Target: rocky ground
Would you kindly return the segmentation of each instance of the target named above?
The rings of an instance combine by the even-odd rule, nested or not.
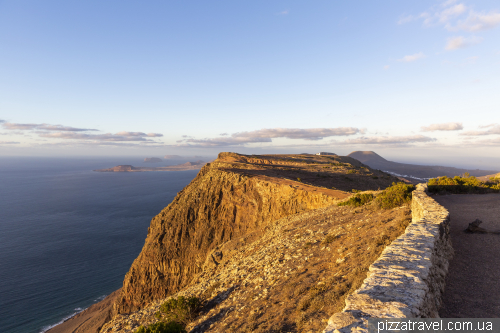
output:
[[[206,300],[197,318],[187,326],[189,332],[318,332],[324,328],[328,319],[333,313],[342,309],[345,297],[360,286],[370,265],[379,255],[385,246],[402,233],[410,220],[410,209],[406,206],[390,210],[377,209],[372,203],[362,207],[340,206],[335,205],[286,217],[252,233],[225,243],[212,250],[205,263],[203,272],[196,276],[190,285],[172,296],[195,296]],[[101,329],[101,333],[124,333],[133,332],[141,325],[146,325],[158,321],[155,315],[165,299],[161,299],[136,312],[118,315]]]

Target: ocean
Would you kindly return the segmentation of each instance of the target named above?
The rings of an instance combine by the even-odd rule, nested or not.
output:
[[[100,300],[122,285],[124,275],[140,252],[144,242],[151,219],[172,201],[176,194],[194,178],[198,171],[115,173],[99,173],[91,170],[125,164],[143,166],[141,159],[133,158],[41,158],[1,157],[0,163],[0,331],[7,333],[45,332],[49,328]]]

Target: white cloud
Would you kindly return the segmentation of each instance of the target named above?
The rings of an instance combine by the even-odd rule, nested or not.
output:
[[[481,38],[476,37],[466,38],[462,36],[456,36],[458,37],[453,37],[449,38],[445,47],[446,50],[454,50],[468,47],[468,46],[480,43],[483,39]]]
[[[428,126],[425,126],[421,127],[421,131],[427,132],[434,131],[456,131],[464,129],[462,123],[454,122],[450,122],[448,123],[432,124]]]
[[[9,130],[9,134],[18,134],[23,132],[13,132],[13,130],[22,131],[35,131],[30,133],[37,134],[39,138],[56,139],[68,141],[72,141],[72,144],[94,144],[111,145],[114,143],[124,143],[129,142],[131,146],[133,141],[139,144],[151,146],[160,143],[148,138],[154,138],[163,137],[163,134],[157,133],[132,132],[124,131],[114,134],[110,133],[100,134],[83,133],[86,132],[99,131],[95,129],[77,128],[68,126],[44,124],[23,124],[0,121],[2,128]],[[62,142],[58,142],[57,144],[63,144]]]
[[[289,10],[287,9],[288,10],[284,10],[276,14],[279,15],[288,15],[289,14]]]
[[[471,141],[463,141],[460,146],[482,147],[489,146],[500,146],[500,137],[496,137],[498,138],[487,139]]]
[[[193,139],[195,138],[186,139],[177,141],[178,146],[189,147],[210,147],[233,146],[240,146],[252,143],[269,143],[275,138],[300,139],[311,141],[315,141],[320,140],[326,137],[341,136],[347,136],[365,132],[365,130],[351,127],[343,127],[339,128],[325,128],[303,129],[276,128],[234,133],[230,136],[225,135],[217,138]]]
[[[387,70],[391,67],[388,65],[386,65],[383,67],[385,71],[386,70]]]
[[[262,138],[280,138],[280,137],[292,139],[319,140],[323,139],[324,137],[341,136],[345,136],[357,134],[363,132],[363,130],[351,127],[342,127],[340,128],[325,128],[303,129],[295,129],[281,128],[265,129],[248,132],[241,132],[233,134],[232,137]]]
[[[0,141],[0,145],[14,144],[18,144],[21,142],[6,141]]]
[[[352,144],[375,145],[404,145],[414,143],[431,142],[436,141],[436,139],[421,135],[415,135],[411,136],[391,136],[369,137],[363,137],[352,139],[348,139],[341,142],[343,144]]]
[[[115,135],[119,136],[128,137],[163,137],[163,134],[155,133],[149,133],[147,134],[143,132],[133,132],[123,131],[115,134]]]
[[[411,62],[415,61],[419,59],[425,58],[425,55],[422,53],[424,52],[420,52],[412,55],[407,55],[402,58],[403,59],[398,59],[398,61],[405,62]]]
[[[404,24],[412,21],[416,19],[418,19],[412,15],[408,15],[406,16],[401,16],[397,23],[400,24]]]
[[[429,27],[439,25],[450,31],[458,31],[477,32],[495,28],[500,24],[500,13],[494,10],[478,12],[468,7],[462,3],[457,3],[457,1],[446,1],[441,4],[433,6],[426,11],[416,15],[409,15],[400,17],[398,24],[402,24],[417,20],[422,20],[423,25]],[[449,47],[453,47],[452,43]]]
[[[495,123],[491,123],[493,124],[483,125],[477,126],[480,128],[487,128],[492,127],[498,124]]]
[[[41,124],[19,124],[4,122],[2,126],[3,126],[3,128],[10,130],[32,130]]]
[[[496,124],[497,125],[489,125],[482,128],[488,128],[488,130],[476,131],[469,131],[462,133],[461,134],[461,135],[466,136],[478,136],[493,135],[500,134],[500,125]]]
[[[449,7],[438,13],[437,12],[438,21],[441,23],[447,23],[452,19],[466,12],[466,6],[462,4],[458,4],[451,7]]]
[[[131,133],[129,132],[120,132],[116,134],[107,133],[105,134],[88,134],[84,133],[64,132],[39,132],[37,133],[40,137],[56,139],[75,140],[86,140],[103,141],[110,142],[133,141],[140,141],[145,142],[147,141],[152,142],[152,140],[144,138],[145,134],[143,136],[135,135],[122,135],[125,133]],[[131,134],[136,134],[135,132]]]
[[[490,13],[479,13],[471,11],[467,19],[460,21],[453,27],[451,26],[447,27],[448,29],[453,31],[458,30],[462,30],[470,32],[474,32],[486,30],[494,28],[500,24],[500,13],[493,11],[488,12]]]
[[[1,121],[3,128],[10,130],[34,130],[57,131],[79,132],[84,131],[97,131],[96,129],[92,129],[78,128],[71,127],[59,125],[41,124],[26,124],[12,123]]]

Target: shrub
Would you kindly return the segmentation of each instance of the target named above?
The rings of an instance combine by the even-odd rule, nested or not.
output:
[[[201,305],[200,299],[196,297],[192,297],[186,298],[180,295],[177,299],[171,298],[165,302],[160,306],[160,311],[165,317],[168,322],[176,322],[185,325],[194,319]]]
[[[446,176],[435,178],[429,179],[428,184],[428,188],[430,192],[434,193],[438,192],[461,193],[478,193],[497,192],[500,188],[497,183],[491,180],[487,182],[482,182],[475,177],[467,173],[462,176],[456,176],[452,178]]]
[[[389,209],[397,207],[410,202],[412,197],[412,192],[415,188],[415,185],[406,184],[401,182],[397,183],[397,184],[393,182],[392,186],[387,188],[380,194],[376,198],[376,204],[381,208],[385,209]]]
[[[299,182],[302,182],[301,178],[297,178],[298,183]]]
[[[349,170],[348,169],[347,174],[355,174],[356,172],[356,170],[351,170],[353,169]]]
[[[363,205],[373,200],[373,194],[369,193],[357,193],[348,200],[343,202],[338,203],[338,206],[351,206],[358,207]]]
[[[146,326],[148,327],[141,326],[134,332],[136,333],[185,333],[187,332],[184,327],[180,324],[176,322],[170,321],[172,322],[159,322]]]
[[[332,235],[327,235],[324,239],[322,243],[325,244],[329,244],[333,242],[334,240],[338,238],[338,236]]]

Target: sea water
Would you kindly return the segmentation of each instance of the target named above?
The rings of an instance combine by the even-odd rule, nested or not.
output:
[[[92,172],[93,169],[112,167],[121,164],[141,165],[141,160],[132,158],[90,158],[82,159],[60,158],[35,158],[1,157],[0,162],[0,331],[9,333],[42,332],[96,302],[121,287],[125,273],[141,251],[151,219],[170,203],[177,193],[195,177],[198,171],[111,173]]]

